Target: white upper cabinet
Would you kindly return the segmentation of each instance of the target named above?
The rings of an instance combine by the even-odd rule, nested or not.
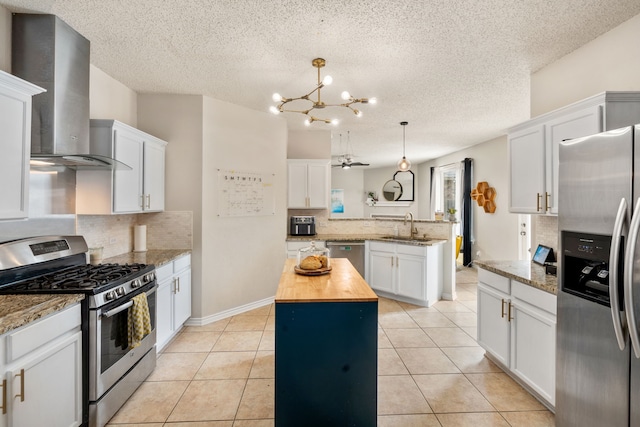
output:
[[[2,153],[0,157],[0,179],[3,183],[0,187],[0,220],[26,218],[28,214],[29,167],[31,139],[32,96],[45,90],[10,74],[0,71],[0,141]]]
[[[327,209],[329,205],[330,173],[330,164],[329,160],[288,160],[288,208],[293,209]]]
[[[165,167],[165,154],[166,142],[127,125],[113,120],[91,120],[91,153],[114,158],[132,169],[117,168],[112,171],[83,170],[77,172],[77,214],[135,213],[164,211]]]
[[[559,170],[558,147],[563,140],[578,138],[609,130],[640,123],[640,92],[605,92],[535,118],[509,129],[508,141],[510,174],[509,205],[510,212],[530,214],[557,214],[558,174]]]

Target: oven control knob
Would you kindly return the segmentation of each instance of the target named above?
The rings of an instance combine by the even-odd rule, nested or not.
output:
[[[124,295],[125,293],[125,291],[123,287],[120,287],[116,289],[116,293],[118,297],[120,297]]]
[[[153,272],[146,274],[144,277],[144,281],[146,282],[150,282],[154,280],[155,278],[155,274]]]
[[[143,285],[140,280],[140,279],[136,279],[132,281],[131,286],[133,288],[137,288]]]
[[[110,291],[105,294],[105,298],[107,301],[112,300],[115,298],[115,293],[112,291]]]

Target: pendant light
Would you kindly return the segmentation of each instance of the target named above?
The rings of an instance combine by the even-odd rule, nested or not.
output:
[[[397,162],[398,170],[401,171],[407,171],[409,170],[411,166],[411,162],[407,159],[406,160],[405,151],[405,137],[406,125],[409,123],[405,121],[399,123],[403,126],[403,156],[401,160]]]

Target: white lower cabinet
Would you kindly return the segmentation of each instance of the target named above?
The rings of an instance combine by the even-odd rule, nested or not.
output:
[[[421,305],[430,306],[438,301],[442,293],[443,278],[441,265],[442,261],[442,245],[421,246],[417,245],[371,241],[366,241],[365,245],[366,257],[366,280],[370,287],[385,296]]]
[[[2,386],[2,401],[4,405],[0,419],[0,426],[22,427],[45,426],[56,426],[67,427],[82,425],[82,340],[80,303],[63,310],[8,333],[0,337],[3,358],[2,369],[4,376]]]
[[[168,263],[156,268],[156,279],[158,284],[157,297],[157,319],[156,323],[157,341],[157,350],[160,351],[176,334],[191,315],[191,280],[190,255],[184,255]]]
[[[482,269],[478,269],[478,342],[493,359],[548,405],[553,408],[555,404],[555,366],[556,344],[556,296],[528,285]]]

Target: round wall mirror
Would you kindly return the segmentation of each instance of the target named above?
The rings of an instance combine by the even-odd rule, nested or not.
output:
[[[402,195],[403,190],[402,189],[402,185],[398,181],[392,180],[388,180],[384,185],[382,191],[384,199],[388,201],[395,201],[399,199]]]

